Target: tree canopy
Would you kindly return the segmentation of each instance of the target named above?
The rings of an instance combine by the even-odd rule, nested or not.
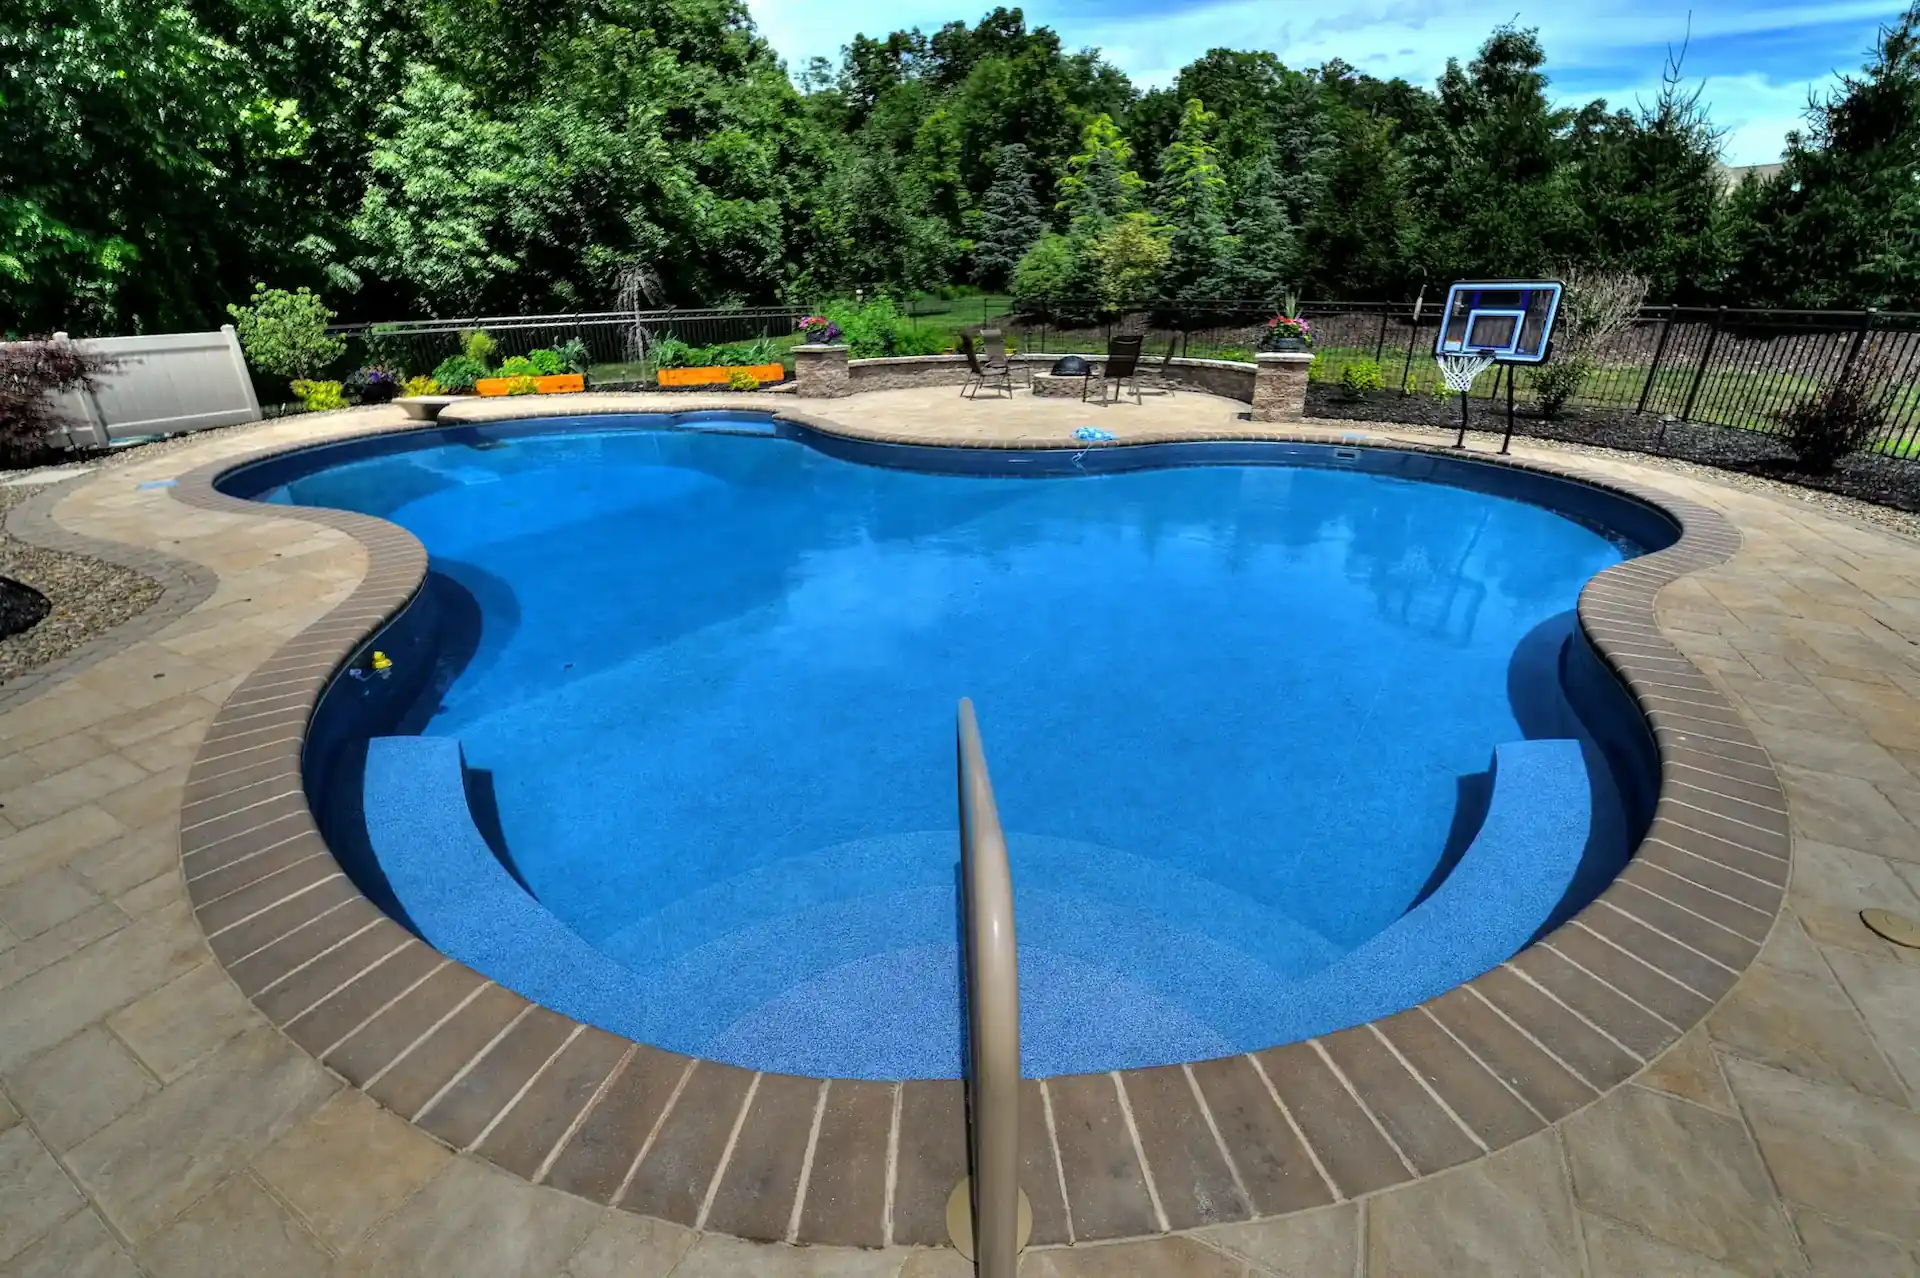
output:
[[[1777,175],[1728,187],[1706,101],[1671,63],[1652,102],[1574,104],[1553,92],[1548,53],[1532,30],[1503,25],[1429,86],[1371,77],[1340,61],[1290,68],[1271,52],[1215,49],[1145,93],[1093,49],[1075,49],[1015,8],[995,8],[976,22],[854,38],[835,65],[818,58],[792,76],[755,30],[743,0],[599,0],[583,7],[483,0],[12,0],[0,21],[0,333],[149,331],[217,324],[259,285],[312,289],[348,319],[607,307],[637,267],[677,304],[818,300],[858,288],[897,294],[967,284],[1056,298],[1403,297],[1453,278],[1585,268],[1641,274],[1656,301],[1920,309],[1920,3],[1882,34],[1862,70],[1811,105]]]

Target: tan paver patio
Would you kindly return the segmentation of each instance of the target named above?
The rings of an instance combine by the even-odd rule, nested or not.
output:
[[[178,856],[183,784],[206,728],[228,693],[285,641],[346,596],[367,570],[359,542],[296,518],[190,509],[153,483],[264,446],[398,424],[397,409],[288,420],[219,435],[66,484],[48,497],[58,530],[154,551],[202,570],[168,585],[195,606],[136,619],[69,674],[0,700],[0,1274],[309,1275],[963,1274],[947,1250],[796,1248],[747,1243],[597,1206],[454,1152],[337,1079],[256,1012],[214,960],[188,905]],[[1446,1172],[1308,1212],[1164,1237],[1030,1252],[1028,1274],[1899,1275],[1920,1267],[1920,953],[1879,942],[1855,917],[1867,905],[1920,913],[1920,545],[1776,498],[1615,459],[1581,459],[1582,468],[1669,491],[1721,511],[1745,538],[1733,560],[1668,585],[1658,599],[1661,629],[1718,684],[1768,751],[1787,787],[1795,841],[1790,899],[1758,961],[1705,1022],[1624,1085],[1542,1133]],[[1237,418],[1244,406],[1191,392],[1105,409],[1029,399],[967,403],[940,389],[883,392],[803,407],[851,431],[969,442],[1064,441],[1075,425],[1094,422],[1127,439],[1264,433]],[[689,397],[576,396],[543,411],[692,406]],[[488,414],[527,411],[521,400],[483,405]],[[1518,443],[1520,457],[1565,458]]]

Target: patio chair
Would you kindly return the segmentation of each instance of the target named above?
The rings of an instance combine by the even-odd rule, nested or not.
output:
[[[1164,355],[1157,365],[1149,364],[1149,372],[1158,372],[1158,386],[1148,388],[1153,393],[1172,396],[1174,391],[1171,379],[1171,366],[1180,348],[1179,333],[1169,333],[1168,345]]]
[[[1142,403],[1137,380],[1139,360],[1144,342],[1143,335],[1110,338],[1101,373],[1100,402],[1106,404],[1106,387],[1108,382],[1114,382],[1116,403],[1121,393],[1121,383],[1125,382],[1138,403]],[[1091,373],[1083,382],[1082,398],[1084,403],[1092,378]]]
[[[1011,373],[1021,375],[1027,385],[1031,386],[1032,369],[1025,360],[1018,366],[1011,365],[1011,358],[1006,352],[1004,331],[996,329],[982,329],[980,335],[984,356],[984,366],[990,369],[997,365],[1006,365]]]
[[[961,395],[966,398],[977,398],[978,390],[990,381],[997,381],[1010,397],[1013,392],[1010,366],[1004,354],[996,361],[991,358],[983,362],[971,336],[963,334],[961,341],[962,352],[966,358],[968,366],[968,377],[962,388]]]

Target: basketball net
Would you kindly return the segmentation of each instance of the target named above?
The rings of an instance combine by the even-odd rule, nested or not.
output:
[[[1494,355],[1475,351],[1439,354],[1434,357],[1445,385],[1452,391],[1463,394],[1469,391],[1473,383],[1494,361]]]

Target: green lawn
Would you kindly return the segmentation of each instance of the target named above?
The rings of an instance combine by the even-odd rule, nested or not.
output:
[[[962,329],[984,325],[1008,315],[1012,307],[1012,297],[1002,294],[981,294],[963,298],[949,299],[927,296],[914,298],[902,307],[916,328],[930,329],[947,335],[956,342]]]

